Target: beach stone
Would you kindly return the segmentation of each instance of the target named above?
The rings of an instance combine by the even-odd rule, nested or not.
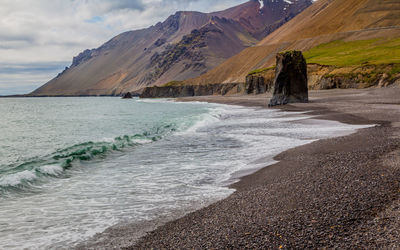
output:
[[[128,92],[124,94],[122,98],[125,99],[132,99],[132,94],[129,92]]]
[[[299,102],[304,103],[308,102],[308,90],[307,67],[306,61],[301,51],[285,51],[287,52],[278,53],[276,57],[276,73],[274,81],[274,86],[273,97],[271,98],[269,106],[273,106]]]

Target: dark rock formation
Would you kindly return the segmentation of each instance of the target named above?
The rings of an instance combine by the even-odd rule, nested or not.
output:
[[[129,92],[128,92],[124,94],[122,98],[125,99],[132,99],[132,94]]]
[[[308,102],[308,89],[307,66],[306,61],[303,56],[301,51],[288,51],[277,54],[276,59],[276,73],[274,81],[274,91],[273,96],[270,102],[269,106],[283,105],[285,104],[299,102]]]
[[[226,84],[219,84],[197,85],[185,85],[179,86],[149,87],[145,88],[140,97],[143,98],[174,98],[178,97],[199,96],[216,95],[220,95],[235,94],[244,93],[245,89],[244,83],[230,83]]]
[[[250,75],[246,76],[246,85],[245,83],[246,94],[262,94],[270,91],[273,85],[273,81],[271,81],[262,76],[256,75]]]

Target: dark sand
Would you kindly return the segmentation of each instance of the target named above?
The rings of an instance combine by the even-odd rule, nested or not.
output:
[[[286,151],[275,157],[278,162],[244,178],[231,186],[238,191],[227,198],[159,227],[154,231],[141,238],[130,249],[201,249],[208,248],[219,249],[266,248],[270,249],[289,248],[371,248],[400,249],[400,88],[386,88],[384,89],[316,91],[310,93],[310,104],[292,104],[279,108],[289,111],[307,111],[321,119],[329,119],[351,124],[378,124],[378,126],[360,130],[352,135],[322,140]],[[268,99],[265,95],[236,97],[201,97],[180,99],[185,101],[203,101],[252,106],[266,107]]]

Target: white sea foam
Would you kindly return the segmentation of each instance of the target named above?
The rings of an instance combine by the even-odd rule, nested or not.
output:
[[[132,142],[140,144],[143,144],[152,143],[153,141],[149,139],[132,139]]]
[[[54,176],[58,176],[62,174],[64,170],[61,166],[57,165],[45,165],[38,168],[38,170],[42,173],[48,175]]]
[[[106,142],[110,143],[115,142],[115,139],[111,137],[107,137],[109,138],[105,137],[101,139],[102,142]]]
[[[27,170],[24,171],[20,172],[18,172],[13,174],[9,174],[0,178],[0,186],[6,187],[9,186],[16,186],[21,184],[22,182],[27,181],[32,181],[38,177],[31,171]]]
[[[275,162],[272,158],[277,154],[291,148],[309,143],[320,139],[346,135],[353,133],[358,129],[370,127],[374,125],[363,125],[353,126],[334,121],[316,120],[305,114],[308,112],[280,112],[262,109],[257,109],[226,105],[218,105],[209,115],[206,119],[198,122],[184,133],[181,135],[192,135],[197,133],[213,134],[233,139],[242,142],[245,146],[235,151],[234,158],[228,157],[227,162],[220,162],[216,164],[223,164],[230,166],[220,177],[217,182],[226,184],[229,179],[237,177],[237,172],[249,173],[249,170],[255,170]],[[242,159],[238,161],[237,158]]]
[[[174,99],[168,98],[164,98],[150,99],[144,98],[146,99],[139,99],[135,100],[136,102],[143,103],[170,103],[174,101]]]
[[[181,130],[176,134],[181,135],[185,135],[190,134],[195,132],[199,129],[203,127],[207,127],[207,126],[219,121],[220,120],[219,118],[224,111],[224,109],[220,108],[215,108],[210,112],[205,114],[199,115],[201,116],[196,117],[196,121],[192,125],[187,128],[186,129],[181,127],[179,130]],[[182,126],[184,127],[186,126],[183,122]]]

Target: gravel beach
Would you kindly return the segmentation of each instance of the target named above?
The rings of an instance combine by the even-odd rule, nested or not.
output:
[[[277,108],[287,111],[307,111],[318,119],[334,120],[351,124],[373,124],[377,126],[360,130],[352,135],[318,141],[286,151],[275,157],[278,163],[264,168],[232,185],[237,191],[227,198],[202,209],[188,214],[181,218],[164,224],[140,239],[126,249],[255,249],[330,248],[369,248],[400,249],[400,88],[384,88],[383,89],[310,91],[310,104],[293,104]],[[269,99],[264,95],[251,96],[223,97],[199,97],[178,99],[182,101],[203,101],[250,106],[266,107]],[[119,244],[115,240],[112,247],[119,248],[126,244]]]

